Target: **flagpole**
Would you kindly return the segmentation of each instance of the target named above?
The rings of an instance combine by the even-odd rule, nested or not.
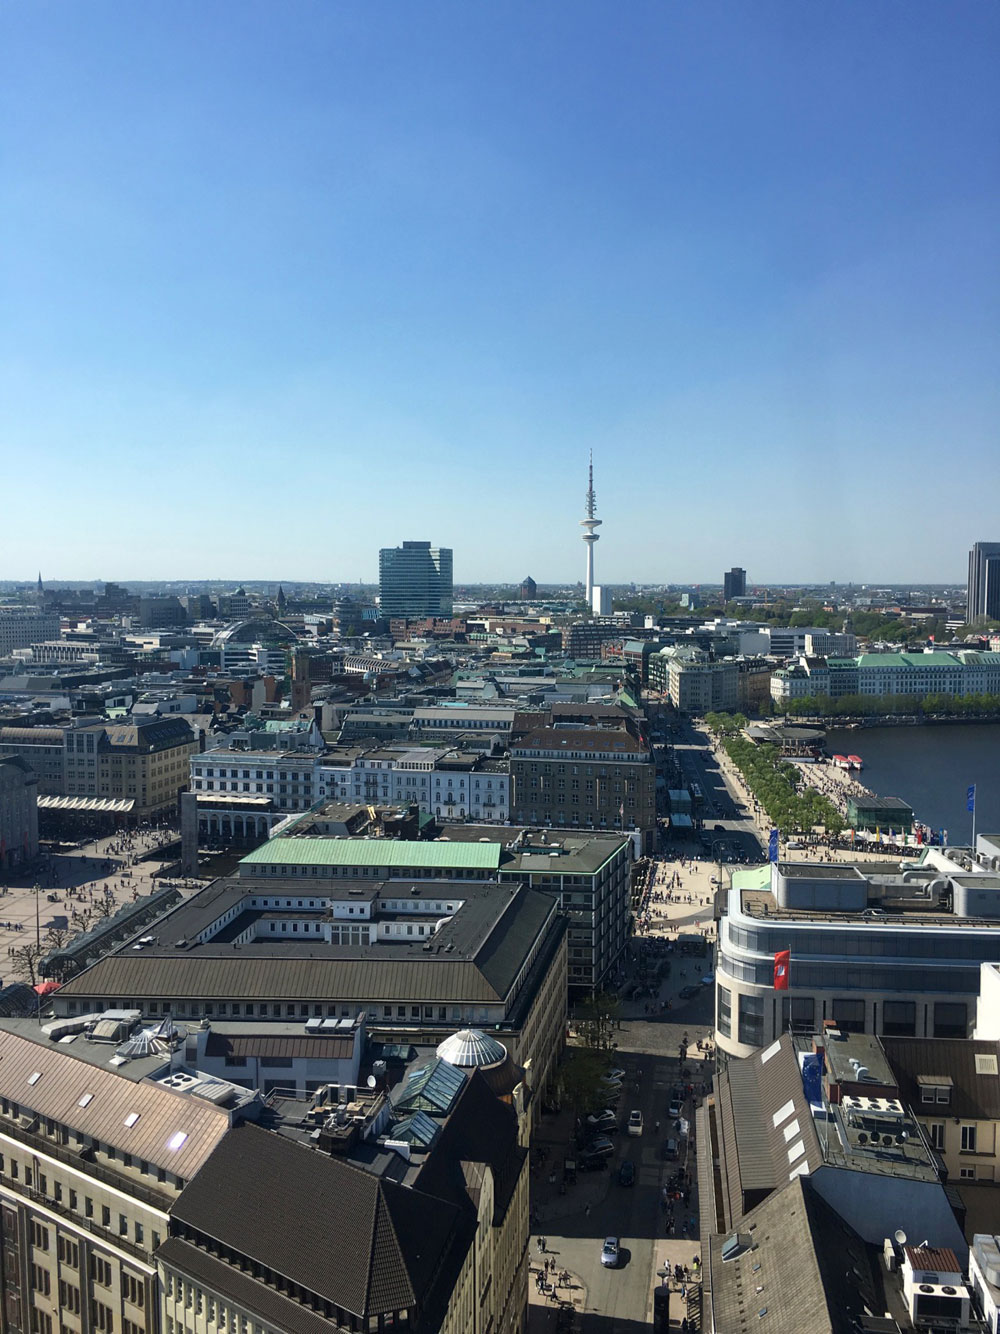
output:
[[[973,783],[972,790],[972,847],[973,853],[975,853],[976,841],[976,785]]]

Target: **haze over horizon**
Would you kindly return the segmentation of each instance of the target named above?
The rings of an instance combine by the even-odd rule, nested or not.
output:
[[[962,583],[972,542],[1000,539],[995,500],[1000,469],[1000,257],[999,10],[971,4],[889,3],[714,5],[515,3],[489,8],[440,1],[382,10],[357,2],[127,8],[95,0],[66,7],[42,0],[0,13],[0,119],[5,166],[0,183],[0,430],[5,498],[0,500],[0,577],[33,580],[38,571],[132,568],[142,580],[261,579],[286,566],[302,581],[375,580],[378,548],[418,537],[454,549],[456,584],[534,576],[541,584],[581,579],[587,454],[593,448],[601,539],[595,553],[597,582],[716,582],[735,563],[756,583],[796,582]]]

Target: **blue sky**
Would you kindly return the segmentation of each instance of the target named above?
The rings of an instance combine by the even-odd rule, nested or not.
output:
[[[0,577],[372,579],[380,546],[420,537],[454,547],[456,581],[581,578],[580,518],[591,447],[603,530],[596,556],[599,580],[720,582],[723,568],[744,564],[752,580],[960,580],[972,541],[1000,539],[1000,257],[1000,7],[977,0],[841,3],[470,2],[110,3],[16,0],[0,10]]]

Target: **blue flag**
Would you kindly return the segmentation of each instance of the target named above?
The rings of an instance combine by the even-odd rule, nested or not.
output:
[[[776,829],[772,829],[769,836],[769,861],[773,863],[777,862],[779,850],[779,831]]]
[[[975,812],[976,784],[968,786],[967,793],[967,812]]]

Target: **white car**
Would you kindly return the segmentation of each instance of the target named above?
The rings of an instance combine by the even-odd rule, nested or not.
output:
[[[628,1123],[627,1131],[630,1136],[641,1136],[643,1132],[643,1119],[642,1112],[637,1109],[630,1112]]]

